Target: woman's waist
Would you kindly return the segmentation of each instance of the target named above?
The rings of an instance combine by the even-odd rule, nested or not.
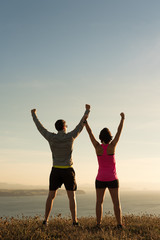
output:
[[[103,166],[105,165],[99,165],[98,172],[111,172],[116,171],[116,165],[114,164],[112,164],[110,165],[105,166],[107,165]]]
[[[98,172],[96,179],[100,181],[112,181],[118,179],[118,177],[116,171],[112,172],[104,172],[106,173],[102,172]]]
[[[108,168],[99,168],[98,171],[98,175],[107,176],[113,176],[117,175],[116,170],[116,168],[115,167],[112,167]]]

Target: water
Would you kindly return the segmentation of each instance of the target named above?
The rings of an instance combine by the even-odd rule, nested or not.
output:
[[[0,197],[0,217],[15,217],[20,216],[18,217],[27,216],[36,216],[38,215],[43,216],[44,214],[45,204],[47,196],[25,196],[21,197]],[[121,192],[121,203],[123,215],[128,214],[141,215],[146,214],[160,216],[160,193],[158,192],[147,193],[141,192]],[[95,192],[91,193],[87,193],[82,195],[77,195],[77,209],[78,217],[84,217],[95,216],[95,207],[96,199]],[[69,217],[70,215],[68,199],[67,195],[59,195],[61,196],[56,196],[51,214],[52,216],[56,216],[60,214],[63,217]],[[104,202],[103,213],[106,214],[113,214],[113,208],[110,196],[107,191]]]

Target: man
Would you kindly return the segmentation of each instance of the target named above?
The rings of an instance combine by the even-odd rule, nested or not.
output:
[[[67,133],[67,126],[65,120],[56,120],[55,127],[58,132],[57,134],[49,132],[50,131],[46,130],[38,119],[36,113],[36,109],[32,109],[31,112],[33,119],[38,130],[49,143],[52,154],[53,166],[50,174],[49,191],[48,197],[46,201],[45,215],[45,219],[43,222],[44,225],[47,225],[49,217],[52,207],[58,188],[60,188],[63,183],[66,189],[69,200],[69,204],[73,222],[73,225],[78,225],[77,218],[76,202],[75,193],[77,186],[75,178],[75,173],[73,167],[72,168],[73,163],[72,159],[73,143],[75,139],[83,129],[85,122],[88,117],[90,110],[90,105],[86,104],[86,110],[80,122],[73,131]]]

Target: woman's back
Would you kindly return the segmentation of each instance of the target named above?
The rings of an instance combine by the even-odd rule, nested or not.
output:
[[[100,181],[113,181],[117,179],[118,179],[116,171],[116,167],[115,156],[114,154],[110,155],[107,154],[107,149],[109,145],[110,144],[101,144],[101,146],[103,149],[103,154],[101,155],[97,155],[99,167],[98,172],[97,178],[96,179]]]

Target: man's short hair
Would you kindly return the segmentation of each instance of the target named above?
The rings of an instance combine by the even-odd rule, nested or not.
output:
[[[64,129],[65,121],[61,119],[59,120],[57,120],[55,124],[55,127],[57,131],[60,131]]]

